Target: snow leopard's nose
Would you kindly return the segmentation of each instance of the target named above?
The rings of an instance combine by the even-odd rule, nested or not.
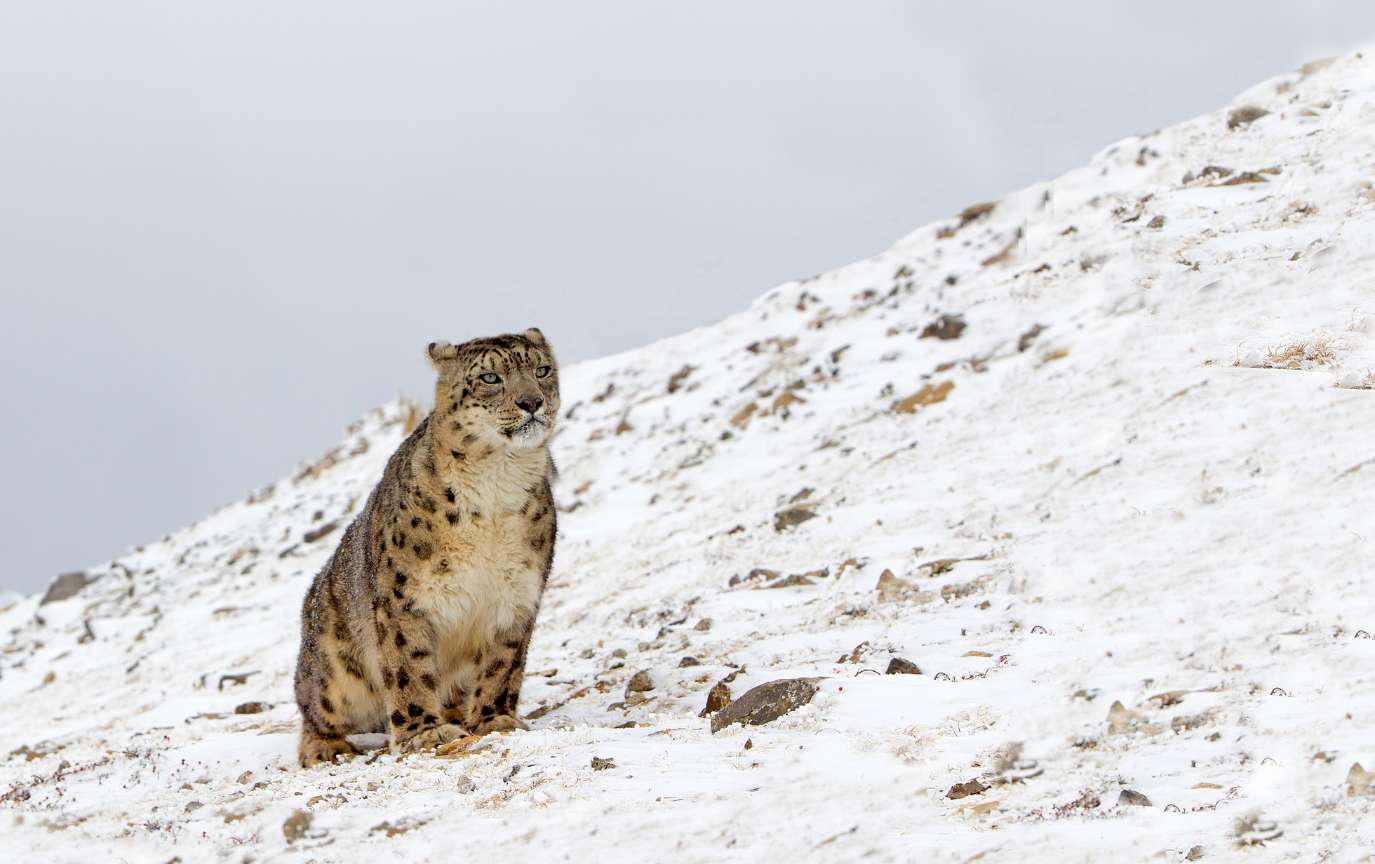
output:
[[[536,413],[544,404],[544,400],[538,396],[524,396],[516,400],[516,405],[532,415]]]

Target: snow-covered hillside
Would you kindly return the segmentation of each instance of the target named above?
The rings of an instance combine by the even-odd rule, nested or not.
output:
[[[97,579],[68,600],[20,599],[0,614],[0,843],[6,860],[287,860],[856,861],[1358,860],[1375,846],[1375,605],[1375,433],[1375,62],[1353,54],[1260,84],[1223,111],[1113,145],[1080,170],[918,230],[880,256],[775,289],[733,318],[641,349],[566,369],[558,458],[561,539],[521,702],[532,727],[430,758],[374,754],[305,773],[294,765],[296,714],[290,687],[301,596],[404,433],[406,405],[374,411],[302,472],[92,572]],[[786,678],[820,678],[811,701],[769,723],[710,731],[707,698]],[[559,322],[539,321],[557,346]]]

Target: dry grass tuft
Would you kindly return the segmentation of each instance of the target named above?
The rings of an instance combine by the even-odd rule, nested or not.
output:
[[[1298,370],[1328,365],[1334,361],[1336,354],[1334,341],[1326,334],[1319,334],[1311,338],[1299,340],[1283,346],[1268,348],[1260,364],[1260,368],[1268,368]]]
[[[1329,366],[1336,357],[1336,345],[1330,336],[1324,333],[1320,333],[1315,336],[1266,349],[1264,355],[1248,354],[1231,361],[1233,366],[1245,366],[1249,369],[1315,369],[1320,366]]]

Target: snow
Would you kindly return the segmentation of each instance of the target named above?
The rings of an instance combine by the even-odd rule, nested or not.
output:
[[[290,690],[301,596],[403,435],[406,404],[374,410],[313,468],[90,572],[101,577],[74,598],[40,607],[38,596],[0,601],[0,843],[12,860],[348,861],[375,855],[457,861],[470,854],[583,861],[852,860],[1358,860],[1375,846],[1374,798],[1347,793],[1350,766],[1375,767],[1375,614],[1370,589],[1375,407],[1375,65],[1358,53],[1262,83],[1216,113],[1110,146],[1083,168],[1008,196],[981,218],[924,226],[876,257],[773,290],[743,312],[707,328],[567,369],[558,439],[560,542],[521,697],[532,730],[490,737],[447,758],[373,755],[303,773],[295,765],[296,711]],[[732,695],[782,677],[823,677],[811,703],[765,725],[710,733],[705,694],[730,673]],[[955,339],[919,336],[940,315],[960,315],[967,326]],[[1271,113],[1229,130],[1228,111],[1245,104]],[[812,576],[772,589],[755,569]],[[626,682],[648,669],[655,688],[628,700]],[[919,665],[922,675],[882,674],[895,656]],[[946,791],[977,777],[988,789],[959,799]],[[814,517],[778,528],[777,514],[799,506]],[[1263,179],[1230,186],[1210,164]],[[1146,795],[1147,806],[1118,803],[1122,789]],[[341,527],[315,541],[303,536],[334,521]]]

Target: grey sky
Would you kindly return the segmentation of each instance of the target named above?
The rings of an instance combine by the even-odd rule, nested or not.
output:
[[[0,427],[8,549],[0,589],[35,590],[59,571],[93,565],[189,522],[273,479],[337,441],[346,423],[398,392],[429,398],[423,344],[539,324],[566,362],[626,349],[722,317],[781,281],[822,271],[873,253],[920,224],[1075,166],[1110,141],[1215,108],[1252,83],[1375,36],[1375,5],[1350,3],[978,2],[577,3],[141,2],[0,1],[0,348],[9,418]]]

